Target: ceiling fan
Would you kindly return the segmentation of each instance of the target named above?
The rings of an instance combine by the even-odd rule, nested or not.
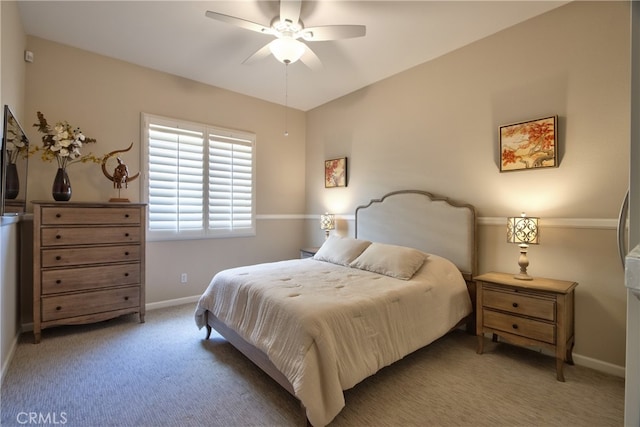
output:
[[[272,20],[270,26],[263,25],[240,18],[211,11],[206,12],[207,17],[234,25],[263,34],[275,36],[276,38],[243,61],[243,63],[249,63],[266,57],[270,54],[274,55],[277,60],[287,65],[300,60],[310,68],[315,69],[321,66],[319,58],[302,40],[307,42],[332,40],[361,37],[366,34],[366,25],[333,25],[305,28],[303,23],[300,19],[300,15],[302,0],[280,0],[280,14]]]

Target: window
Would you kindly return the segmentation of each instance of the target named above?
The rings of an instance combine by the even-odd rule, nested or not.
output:
[[[255,235],[254,155],[255,151],[255,134],[248,133],[143,114],[144,161],[147,181],[143,187],[144,199],[148,204],[148,236],[150,240],[188,239]]]

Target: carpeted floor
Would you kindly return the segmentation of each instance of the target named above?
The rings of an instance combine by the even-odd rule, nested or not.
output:
[[[139,324],[135,315],[97,324],[44,330],[41,344],[33,346],[31,334],[23,334],[1,389],[1,426],[52,424],[77,426],[295,426],[303,422],[297,401],[217,335],[205,342],[205,330],[198,331],[193,320],[193,304],[147,312],[146,324]],[[565,366],[565,383],[555,381],[555,360],[536,352],[487,341],[484,355],[475,354],[475,337],[456,331],[405,358],[345,392],[346,406],[331,425],[336,426],[623,426],[624,380],[579,366]]]

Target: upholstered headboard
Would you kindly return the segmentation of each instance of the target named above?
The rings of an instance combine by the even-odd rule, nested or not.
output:
[[[475,208],[469,204],[456,203],[444,197],[437,196],[427,192],[416,190],[404,190],[389,193],[379,199],[372,200],[366,205],[357,207],[355,213],[355,238],[411,247],[450,259],[469,281],[477,271],[476,215]]]

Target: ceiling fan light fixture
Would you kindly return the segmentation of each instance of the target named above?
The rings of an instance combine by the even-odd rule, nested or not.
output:
[[[269,46],[271,53],[275,56],[277,60],[285,64],[293,63],[299,60],[304,53],[305,49],[305,45],[301,42],[290,37],[281,37],[271,42]]]

